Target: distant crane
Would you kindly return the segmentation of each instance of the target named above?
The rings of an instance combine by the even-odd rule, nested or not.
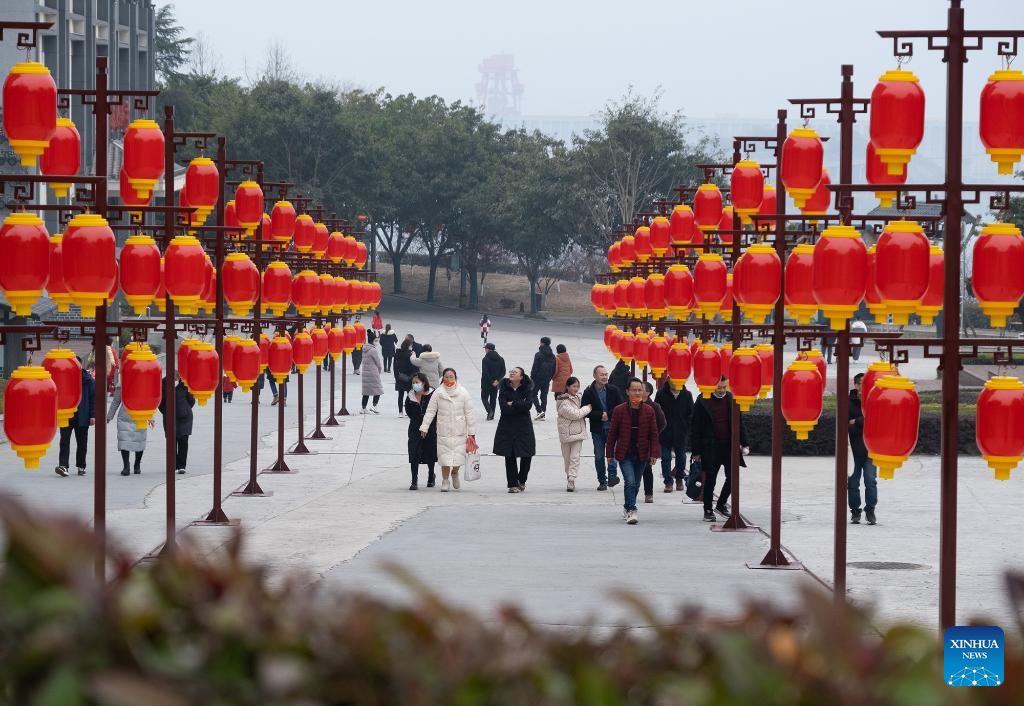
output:
[[[518,72],[514,64],[514,56],[510,54],[496,54],[484,59],[478,67],[482,78],[476,85],[477,104],[486,115],[497,117],[513,117],[521,114],[521,99],[525,87],[518,81]]]

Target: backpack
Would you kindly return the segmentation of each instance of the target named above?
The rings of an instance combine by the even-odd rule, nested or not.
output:
[[[700,500],[703,498],[704,484],[706,480],[705,473],[702,469],[700,461],[695,461],[691,459],[690,467],[685,489],[685,494],[692,500]]]

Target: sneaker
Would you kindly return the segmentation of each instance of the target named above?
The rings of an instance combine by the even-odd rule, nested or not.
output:
[[[410,484],[409,491],[418,490],[418,486],[416,482]]]
[[[876,518],[874,510],[866,510],[865,512],[867,523],[870,525],[876,525]]]
[[[525,482],[518,485],[519,489],[519,492],[525,492],[526,488]]]
[[[508,488],[508,493],[511,494],[515,494],[520,492],[518,488],[519,487],[512,487]]]
[[[443,480],[441,488],[441,492],[449,492],[450,482],[447,478]]]
[[[545,413],[543,412],[539,412],[535,417],[535,421],[544,420],[545,418]]]
[[[370,412],[371,412],[374,414],[379,414],[379,412],[376,406],[374,406],[370,408]]]
[[[666,482],[664,485],[664,491],[665,493],[669,493],[673,492],[674,487],[672,482]]]
[[[630,525],[634,525],[638,523],[638,513],[635,511],[629,511],[626,521],[626,524]]]
[[[460,487],[460,482],[457,470],[452,472],[451,479],[452,485],[454,489],[458,490]]]
[[[177,469],[177,474],[182,475],[183,475],[186,473],[186,469],[182,468],[183,469]]]
[[[494,419],[494,415],[493,413],[486,415],[486,419],[487,421],[491,421]]]
[[[725,517],[730,517],[731,513],[728,507],[724,504],[719,503],[716,506],[715,510],[721,515]]]
[[[597,489],[597,491],[607,491],[608,487],[607,483],[600,483]]]
[[[121,474],[123,476],[129,476],[130,474],[130,468],[126,467],[122,469]]]
[[[86,474],[86,469],[84,468],[77,468],[77,475],[81,476],[85,476]]]
[[[360,410],[360,414],[365,415],[368,413],[367,409],[363,408]]]
[[[427,487],[430,488],[435,487],[435,481],[434,479],[430,479],[427,483]]]
[[[644,502],[648,504],[653,503],[654,501],[654,496],[652,495],[645,495],[645,499]]]
[[[622,519],[624,520],[628,519],[629,513],[628,511],[624,509],[622,512]]]
[[[684,489],[684,480],[682,479],[677,479],[675,483],[675,490],[679,491],[683,491]]]
[[[712,511],[705,511],[704,513],[703,520],[706,522],[716,522],[717,518]]]
[[[614,487],[620,483],[620,478],[616,476],[609,478],[608,483],[607,482],[608,487]]]
[[[575,487],[575,483],[574,479],[569,479],[567,482],[567,489],[566,487],[567,492],[574,492]]]
[[[277,405],[279,400],[279,395],[275,394],[271,402],[271,406]]]
[[[55,473],[62,477],[67,477],[69,474],[67,467],[59,465],[55,467]]]
[[[860,524],[861,516],[861,512],[851,512],[851,524]]]

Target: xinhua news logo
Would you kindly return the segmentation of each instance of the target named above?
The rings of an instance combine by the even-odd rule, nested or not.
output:
[[[975,626],[961,627],[949,627],[944,634],[944,677],[949,686],[1000,686],[1004,679],[1004,634],[1001,628],[993,626]]]

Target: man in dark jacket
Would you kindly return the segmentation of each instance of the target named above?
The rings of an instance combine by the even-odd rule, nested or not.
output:
[[[609,383],[617,389],[624,400],[626,396],[626,389],[632,374],[629,366],[620,359],[614,367],[609,377]]]
[[[506,366],[504,359],[498,354],[494,343],[486,343],[484,347],[485,351],[481,366],[481,398],[489,421],[494,419],[499,384],[505,376]]]
[[[861,392],[864,373],[859,373],[854,378],[855,389],[850,392],[848,414],[849,418],[848,431],[850,446],[854,459],[854,469],[848,480],[848,501],[851,512],[851,523],[860,524],[861,512],[860,480],[863,475],[865,491],[864,511],[868,525],[876,525],[875,507],[877,503],[877,472],[869,457],[863,438],[864,419],[862,409]]]
[[[667,380],[657,394],[655,400],[665,414],[667,424],[659,438],[661,449],[661,467],[664,485],[664,492],[672,492],[674,477],[676,490],[683,490],[683,484],[686,477],[686,448],[694,403],[692,395],[685,385],[678,390],[671,381]],[[673,473],[672,458],[674,452],[675,458],[675,468]]]
[[[88,448],[88,431],[95,421],[95,381],[87,370],[83,369],[81,373],[82,377],[82,391],[79,406],[71,418],[67,426],[60,428],[59,448],[59,457],[55,472],[63,477],[69,476],[70,450],[70,437],[74,434],[76,446],[76,462],[77,474],[81,476],[86,474],[86,460]],[[78,361],[81,366],[81,358]]]
[[[731,441],[732,417],[735,405],[732,395],[727,390],[727,380],[723,375],[711,398],[706,400],[702,395],[694,405],[690,428],[690,450],[693,460],[700,461],[706,477],[703,488],[704,520],[710,522],[718,520],[711,508],[719,469],[725,468],[725,481],[715,509],[722,515],[728,517],[730,513],[727,504],[731,491]],[[743,456],[748,452],[748,444],[742,414],[738,412],[741,450],[739,465],[745,467]]]
[[[175,419],[176,463],[175,467],[178,474],[184,474],[186,470],[189,438],[192,432],[193,424],[193,413],[192,408],[195,404],[196,400],[185,385],[183,381],[179,378],[175,387],[175,396],[174,405]],[[165,400],[162,396],[158,409],[164,417],[165,436],[168,432],[168,428],[165,410]],[[161,390],[166,391],[167,381],[165,377]]]
[[[544,420],[546,411],[548,391],[556,370],[556,359],[551,347],[551,339],[545,336],[540,339],[539,350],[535,355],[530,375],[534,388],[534,405],[537,412],[536,420]]]
[[[641,380],[633,377],[628,386],[629,403],[618,406],[613,412],[605,454],[608,459],[615,458],[619,462],[625,483],[623,516],[628,524],[635,525],[638,521],[636,499],[646,463],[654,463],[660,456],[657,420],[653,405],[644,404],[644,386]]]
[[[606,472],[605,451],[611,417],[614,409],[625,401],[624,397],[617,388],[609,384],[609,375],[606,367],[598,365],[593,370],[593,383],[587,387],[582,396],[581,407],[589,405],[592,410],[588,416],[591,433],[594,445],[595,465],[599,485],[597,490],[603,491],[618,484],[616,460],[612,457],[608,463]]]

